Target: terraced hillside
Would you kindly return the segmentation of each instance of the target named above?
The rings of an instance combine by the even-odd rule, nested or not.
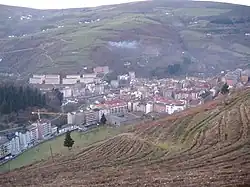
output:
[[[48,160],[44,162],[40,162],[11,172],[0,175],[0,179],[1,185],[5,187],[12,186],[77,186],[96,187],[119,186],[126,187],[130,186],[134,187],[143,186],[153,187],[182,186],[216,186],[220,187],[227,186],[246,186],[250,185],[250,101],[250,90],[244,90],[237,94],[229,96],[225,102],[224,99],[215,101],[197,108],[191,109],[164,119],[145,124],[139,124],[129,131],[102,142],[90,146],[71,156],[66,156],[58,158],[55,162]]]
[[[185,0],[154,0],[152,1],[98,7],[61,10],[39,10],[0,6],[0,73],[11,73],[25,77],[37,73],[63,73],[72,74],[85,72],[86,66],[90,69],[99,65],[107,65],[113,70],[119,73],[126,73],[133,70],[140,76],[155,76],[162,77],[170,75],[208,73],[216,74],[225,69],[234,69],[248,65],[250,60],[250,37],[249,33],[250,25],[250,7],[218,3],[189,1]],[[176,64],[177,69],[172,67]]]

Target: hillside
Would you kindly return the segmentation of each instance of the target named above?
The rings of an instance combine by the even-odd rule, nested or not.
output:
[[[217,73],[222,70],[245,66],[249,64],[250,54],[250,38],[248,34],[250,27],[250,7],[218,3],[202,2],[153,0],[153,1],[90,8],[59,10],[39,10],[4,6],[0,4],[0,62],[1,72],[27,76],[33,73],[78,73],[83,72],[86,66],[90,68],[99,65],[108,65],[119,73],[135,70],[140,76],[158,76],[175,75],[187,73],[192,74],[202,73],[209,74]],[[178,64],[176,71],[169,71],[168,66],[173,64]]]
[[[220,100],[214,101],[198,108],[188,110],[158,121],[138,125],[128,131],[112,138],[92,145],[70,156],[61,156],[53,163],[51,159],[43,162],[38,162],[32,165],[18,169],[12,172],[0,175],[0,181],[3,186],[79,186],[94,187],[121,186],[125,187],[130,186],[147,186],[151,187],[184,186],[216,186],[220,187],[225,186],[239,186],[250,185],[250,157],[249,153],[250,149],[249,145],[250,135],[249,127],[250,123],[250,90],[248,89],[238,94],[230,96],[227,100],[226,104]]]

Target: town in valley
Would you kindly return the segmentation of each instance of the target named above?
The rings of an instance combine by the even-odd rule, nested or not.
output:
[[[46,74],[42,75],[34,74],[30,77],[28,82],[30,86],[38,89],[43,93],[48,93],[57,88],[63,95],[63,99],[60,112],[56,113],[40,110],[31,113],[38,116],[38,120],[24,128],[14,129],[8,129],[0,132],[0,158],[2,162],[12,159],[26,150],[40,143],[70,131],[76,130],[81,131],[88,131],[88,129],[98,127],[104,114],[107,120],[107,124],[115,127],[123,125],[134,124],[144,121],[153,120],[179,112],[191,107],[195,107],[212,100],[221,95],[221,89],[223,85],[227,84],[230,90],[243,88],[249,86],[250,69],[237,69],[233,71],[222,71],[219,75],[212,77],[191,77],[158,79],[154,78],[149,79],[137,77],[135,72],[128,72],[127,74],[119,75],[113,80],[106,80],[105,77],[113,71],[107,66],[93,68],[92,73],[63,75],[57,74]],[[61,124],[60,127],[52,123],[51,118],[46,118],[51,115],[56,118],[63,116],[66,118],[65,124]]]

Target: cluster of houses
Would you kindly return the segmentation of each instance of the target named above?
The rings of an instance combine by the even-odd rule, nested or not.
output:
[[[239,69],[237,69],[233,71],[227,72],[228,73],[222,72],[223,75],[225,75],[221,77],[221,81],[226,83],[228,84],[230,88],[235,87],[242,87],[247,84],[249,83],[250,71],[250,69],[246,69],[244,70],[237,68]]]

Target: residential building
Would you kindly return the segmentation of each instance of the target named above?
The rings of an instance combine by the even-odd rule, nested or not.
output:
[[[125,113],[129,110],[128,109],[127,103],[121,100],[110,100],[112,101],[107,101],[105,102],[105,106],[110,112],[110,114]]]
[[[247,75],[242,75],[241,78],[241,82],[244,84],[248,83],[249,79],[249,76]]]
[[[85,113],[83,112],[79,112],[75,113],[75,123],[72,123],[76,125],[81,125],[85,123]]]
[[[109,67],[107,66],[99,66],[95,68],[94,69],[94,73],[96,74],[100,74],[101,73],[105,74],[109,73]]]
[[[104,92],[104,85],[102,84],[96,84],[95,87],[95,93],[99,94],[103,94]]]
[[[153,105],[154,112],[163,113],[173,114],[174,112],[178,112],[184,110],[186,108],[186,104],[185,101],[177,100],[170,100],[158,97],[159,98],[154,98],[154,107]]]
[[[145,113],[146,113],[146,106],[147,104],[143,102],[139,102],[139,103],[133,106],[133,111],[139,111]]]
[[[96,74],[95,73],[91,73],[89,74],[84,74],[83,73],[82,78],[96,78]]]
[[[124,118],[114,115],[108,115],[106,116],[107,120],[107,123],[112,125],[119,126],[126,122],[127,121],[126,118]]]
[[[117,80],[111,80],[111,83],[110,84],[112,88],[118,88],[119,86],[119,81]]]
[[[75,125],[75,114],[77,113],[73,112],[75,113],[68,113],[67,116],[67,124],[73,125],[74,123]]]
[[[159,113],[165,113],[166,111],[166,104],[162,103],[155,103],[153,107],[153,111]]]
[[[7,156],[11,154],[11,145],[9,139],[5,136],[0,136],[0,159],[2,159]]]
[[[27,127],[27,128],[30,133],[30,140],[31,144],[33,144],[38,141],[38,128],[36,124],[33,124]]]
[[[66,79],[73,79],[80,80],[81,76],[82,75],[66,75]]]
[[[58,129],[58,127],[54,125],[50,128],[52,128],[52,134],[56,134]]]
[[[91,83],[95,82],[95,77],[82,77],[84,78],[80,78],[80,83],[88,84]]]
[[[29,78],[29,84],[43,84],[43,79],[39,78]]]
[[[71,98],[73,94],[72,88],[67,87],[61,90],[62,94],[63,92],[63,97],[66,98]]]
[[[171,98],[174,99],[173,96],[174,98],[174,93],[172,89],[165,89],[167,90],[163,90],[163,97],[167,98]]]
[[[16,132],[16,133],[8,137],[10,141],[10,149],[11,155],[16,155],[20,153],[21,151],[20,143],[18,135],[18,132]]]
[[[44,83],[47,84],[57,85],[60,84],[60,79],[54,78],[45,78],[45,79]]]
[[[38,78],[44,80],[45,79],[45,75],[38,75],[34,74],[33,77],[34,78]]]
[[[134,80],[136,77],[135,72],[129,72],[129,76],[131,80]]]
[[[228,84],[229,88],[235,87],[234,86],[237,84],[237,80],[235,79],[226,79],[226,83]]]
[[[60,79],[60,75],[55,75],[57,74],[54,75],[50,74],[52,75],[47,74],[49,75],[45,75],[45,80],[46,78],[51,79]]]
[[[150,102],[146,104],[145,113],[147,114],[151,112],[153,112],[153,103],[150,103]]]
[[[108,115],[113,114],[123,114],[128,112],[128,106],[127,102],[120,100],[114,100],[110,101],[107,101],[103,104],[99,104],[95,106],[99,109],[99,121],[101,118],[102,114]]]
[[[50,136],[52,132],[51,123],[50,121],[40,121],[38,125],[38,130],[41,131],[37,133],[41,134],[42,138],[43,139],[49,136],[49,134]]]
[[[166,113],[171,114],[176,113],[174,112],[179,112],[185,109],[185,104],[183,103],[179,103],[181,104],[177,104],[171,105],[173,104],[167,105],[166,106]]]
[[[63,78],[62,80],[62,84],[65,85],[73,85],[77,83],[79,80],[80,82],[80,77],[79,79],[75,78]]]
[[[85,124],[88,125],[96,124],[99,120],[99,111],[89,110],[90,111],[86,111],[84,112],[85,116]]]
[[[191,91],[179,90],[180,91],[176,91],[173,95],[174,95],[174,99],[179,100],[185,100],[189,98],[190,99],[197,99],[199,96],[199,91],[194,91],[196,90]]]
[[[51,123],[50,121],[41,120],[41,121],[34,123],[28,127],[28,131],[30,131],[30,136],[29,134],[31,144],[39,140],[42,140],[50,135],[51,135],[52,132]]]
[[[31,137],[32,135],[30,131],[25,131],[27,132],[18,132],[18,135],[20,143],[20,148],[21,150],[25,150],[31,145],[31,141],[32,137]]]

